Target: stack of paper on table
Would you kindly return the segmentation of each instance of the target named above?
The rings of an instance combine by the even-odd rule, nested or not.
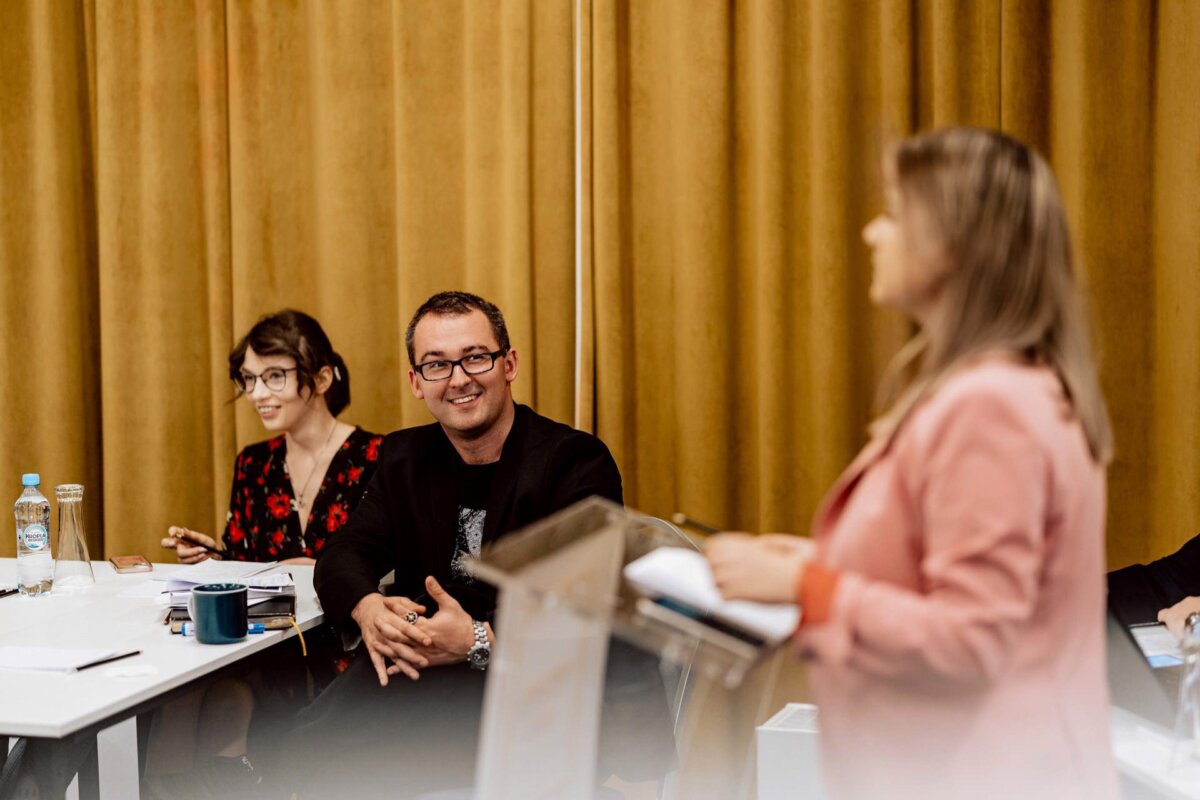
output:
[[[246,579],[262,574],[278,566],[277,562],[248,562],[209,559],[168,573],[156,573],[152,579],[156,581],[164,581],[184,583],[191,585],[232,582],[246,583]]]
[[[767,604],[748,601],[733,601],[724,599],[716,587],[707,560],[698,551],[677,547],[661,547],[625,566],[623,575],[635,590],[648,597],[665,597],[679,602],[773,643],[781,642],[793,633],[800,619],[800,608],[791,604]]]
[[[286,573],[275,575],[224,580],[220,581],[242,583],[248,587],[247,604],[251,607],[270,600],[286,596],[295,598],[295,585],[291,575]],[[197,585],[173,580],[168,580],[163,583],[162,591],[169,594],[168,605],[177,608],[185,608],[193,588]]]
[[[294,581],[290,573],[261,574],[278,565],[274,563],[233,562],[209,560],[180,570],[155,576],[152,580],[167,597],[167,604],[174,608],[185,608],[192,589],[199,585],[214,583],[239,583],[248,586],[248,605],[253,606],[281,596],[295,594]]]

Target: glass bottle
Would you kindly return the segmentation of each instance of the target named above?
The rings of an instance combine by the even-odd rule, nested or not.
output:
[[[54,587],[56,593],[60,591],[69,592],[90,587],[96,582],[87,547],[81,505],[84,488],[81,484],[64,484],[55,488],[58,510],[58,539],[54,573]]]
[[[1177,716],[1176,733],[1189,743],[1187,748],[1193,758],[1200,759],[1200,618],[1200,614],[1193,613],[1187,619],[1181,647],[1185,663],[1180,686],[1180,693]]]

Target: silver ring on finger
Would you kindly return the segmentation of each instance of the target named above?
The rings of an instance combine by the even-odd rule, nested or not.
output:
[[[411,625],[416,623],[418,619],[418,615],[415,611],[409,610],[404,614],[403,619],[405,622]]]

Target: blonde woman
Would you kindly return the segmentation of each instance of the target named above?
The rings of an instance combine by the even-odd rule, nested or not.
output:
[[[1051,170],[1037,154],[1007,136],[983,130],[951,129],[907,139],[891,150],[884,164],[887,210],[863,229],[873,260],[872,301],[915,319],[920,331],[894,360],[887,411],[872,426],[872,440],[834,486],[814,519],[814,542],[732,534],[715,537],[707,551],[717,584],[727,597],[801,603],[804,617],[796,636],[799,651],[813,660],[811,684],[822,714],[822,745],[827,787],[836,798],[1040,798],[1102,800],[1118,796],[1109,738],[1104,645],[1104,565],[1105,467],[1112,451],[1111,434],[1075,280],[1066,220]]]

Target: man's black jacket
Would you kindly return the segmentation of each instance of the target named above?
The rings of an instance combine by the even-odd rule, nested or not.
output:
[[[379,579],[394,568],[396,573],[393,593],[415,599],[425,594],[424,578],[432,574],[474,619],[491,619],[496,596],[491,588],[478,583],[465,584],[451,572],[457,537],[457,516],[463,462],[438,423],[390,433],[383,441],[379,466],[350,521],[334,536],[318,560],[314,581],[327,620],[345,633],[358,633],[350,613],[362,597],[377,590]],[[622,503],[621,476],[607,447],[595,437],[541,416],[525,406],[516,404],[514,423],[506,440],[490,490],[483,536],[484,544],[595,494]]]
[[[1200,595],[1200,534],[1187,542],[1176,552],[1148,564],[1136,564],[1108,573],[1109,604],[1127,626],[1157,621],[1157,611],[1172,606],[1187,597]]]

